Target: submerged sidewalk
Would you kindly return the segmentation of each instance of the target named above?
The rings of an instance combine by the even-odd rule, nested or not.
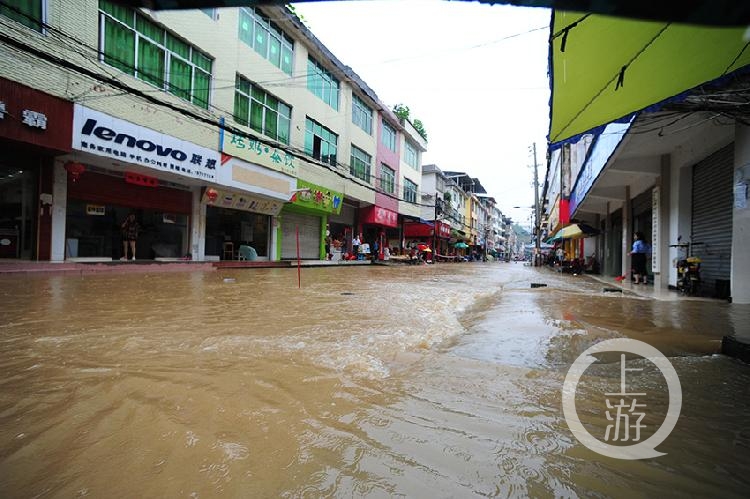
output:
[[[589,277],[605,285],[607,289],[612,290],[619,289],[625,294],[667,302],[703,302],[719,304],[725,304],[731,308],[730,315],[734,317],[734,322],[738,324],[747,324],[750,317],[750,306],[737,304],[729,305],[725,299],[685,296],[675,290],[656,287],[652,284],[648,285],[618,282],[613,278],[599,275],[585,274]],[[737,359],[750,364],[750,325],[744,331],[735,329],[735,333],[731,335],[725,335],[722,339],[720,353]]]
[[[49,273],[76,274],[109,273],[130,273],[147,272],[152,273],[198,271],[214,271],[218,269],[285,268],[297,267],[297,262],[288,260],[278,261],[255,261],[235,260],[207,261],[171,260],[144,260],[126,261],[114,260],[82,262],[78,261],[53,262],[47,261],[26,261],[20,260],[0,261],[0,274]],[[371,265],[371,261],[337,261],[315,260],[301,260],[300,267],[351,266]]]
[[[674,290],[660,287],[656,287],[653,283],[645,285],[643,284],[636,284],[629,282],[621,282],[612,277],[595,274],[583,274],[588,277],[601,283],[608,288],[621,290],[625,294],[631,294],[661,301],[691,301],[718,302],[727,301],[706,297],[701,297],[685,296]]]

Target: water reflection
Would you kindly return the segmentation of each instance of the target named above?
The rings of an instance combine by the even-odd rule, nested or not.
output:
[[[749,483],[748,433],[750,372],[745,365],[713,354],[720,338],[737,326],[735,306],[697,302],[666,303],[601,293],[601,284],[514,265],[468,264],[396,268],[309,269],[303,272],[303,289],[297,289],[296,273],[283,269],[183,274],[1,277],[0,342],[0,485],[6,497],[50,496],[201,497],[440,496],[651,496],[668,492],[729,497],[742,495]],[[597,456],[574,440],[562,418],[560,390],[568,365],[596,340],[624,335],[647,341],[672,357],[684,389],[683,415],[674,433],[659,449],[669,455],[649,462],[623,462]],[[588,380],[581,404],[587,426],[602,433],[607,423],[596,395],[617,377],[617,365],[604,365]],[[643,377],[643,389],[658,391],[658,375]],[[531,282],[548,282],[548,288],[530,289]],[[666,409],[657,399],[654,414]]]

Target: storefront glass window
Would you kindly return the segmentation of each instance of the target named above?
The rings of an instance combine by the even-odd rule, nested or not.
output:
[[[223,256],[224,243],[231,242],[235,251],[242,245],[248,245],[255,249],[258,257],[268,258],[269,254],[270,222],[270,216],[245,211],[208,206],[206,214],[206,237],[205,254]]]
[[[66,258],[85,257],[103,257],[118,260],[122,255],[122,238],[120,226],[130,212],[134,212],[141,228],[136,245],[136,259],[171,258],[181,258],[187,255],[188,229],[188,216],[183,214],[175,214],[149,209],[134,209],[122,206],[100,205],[78,200],[70,200],[67,207],[66,224]]]
[[[35,257],[36,243],[36,226],[38,197],[37,192],[38,181],[36,172],[30,169],[7,165],[0,163],[0,258],[18,258],[29,259]]]

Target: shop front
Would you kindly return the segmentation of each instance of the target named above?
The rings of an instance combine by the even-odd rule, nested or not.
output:
[[[189,222],[192,204],[192,192],[187,188],[163,185],[154,177],[105,170],[89,166],[86,172],[81,174],[75,179],[69,174],[67,191],[65,255],[69,259],[100,258],[117,260],[125,257],[121,226],[130,213],[135,214],[139,229],[135,249],[135,259],[184,258],[189,252]]]
[[[333,213],[328,217],[328,229],[332,244],[331,250],[332,260],[339,260],[346,254],[351,253],[352,249],[352,240],[356,224],[356,214],[358,210],[358,203],[344,199],[341,210],[339,214]]]
[[[451,235],[451,229],[450,225],[442,221],[435,221],[435,235],[434,250],[436,254],[445,255],[447,254],[449,247],[449,242]]]
[[[377,259],[384,259],[384,249],[393,238],[393,234],[398,232],[398,213],[392,210],[376,205],[372,205],[365,208],[361,208],[359,214],[363,243],[368,244],[372,252],[370,256],[374,254]]]
[[[63,253],[67,259],[133,259],[132,248],[124,245],[123,223],[129,214],[134,214],[137,227],[134,259],[188,259],[194,257],[191,238],[197,238],[195,209],[197,194],[203,184],[215,182],[219,156],[218,152],[134,124],[76,104],[74,108],[73,129],[73,154],[58,164],[60,175],[56,176],[56,192],[63,194],[65,200]]]
[[[0,77],[0,171],[0,259],[50,260],[51,256],[53,166],[55,157],[70,152],[71,148],[70,140],[73,117],[73,104],[68,102]]]
[[[206,234],[205,253],[207,259],[218,259],[231,260],[247,258],[247,254],[253,254],[253,259],[270,260],[272,240],[271,234],[272,217],[278,215],[283,205],[282,201],[241,193],[232,192],[225,189],[207,188],[204,192],[202,200],[206,205]],[[244,245],[250,249],[242,248]]]
[[[206,206],[205,254],[207,259],[213,260],[220,259],[229,260],[242,258],[246,259],[271,260],[275,254],[273,232],[274,219],[280,212],[285,202],[289,200],[296,185],[296,180],[288,175],[223,154],[217,174],[217,187],[205,188],[201,200]]]
[[[327,233],[328,217],[332,214],[340,215],[342,208],[344,194],[298,179],[295,191],[290,202],[284,205],[280,217],[280,224],[277,234],[281,241],[278,247],[278,254],[280,259],[294,259],[298,257],[304,259],[326,259],[324,244]]]

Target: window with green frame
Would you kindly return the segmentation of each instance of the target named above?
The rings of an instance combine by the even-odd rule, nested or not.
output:
[[[382,124],[381,140],[382,144],[386,146],[390,150],[394,152],[396,151],[396,133],[395,129],[388,124],[384,120]]]
[[[308,117],[306,121],[305,146],[305,152],[314,158],[333,166],[337,166],[337,147],[338,135],[314,120]]]
[[[367,182],[370,183],[371,161],[371,156],[364,151],[353,145],[351,147],[350,170],[350,174]]]
[[[111,66],[204,108],[208,108],[211,82],[212,59],[190,44],[178,38],[134,10],[105,0],[99,0],[100,22],[103,26],[100,42],[101,61]]]
[[[329,105],[335,110],[339,110],[339,101],[340,83],[331,73],[324,68],[316,61],[310,57],[308,57],[307,87],[311,92]]]
[[[254,130],[285,144],[289,144],[290,136],[291,107],[282,102],[278,99],[239,75],[236,75],[236,81],[234,111],[234,118],[238,123],[249,126]]]
[[[417,149],[407,139],[405,142],[404,160],[409,166],[418,171],[419,170],[418,153]]]
[[[208,16],[213,20],[217,20],[217,9],[215,8],[201,8],[199,10]]]
[[[410,202],[412,203],[416,203],[417,193],[417,184],[413,182],[407,178],[404,178],[403,193],[403,197],[404,201]]]
[[[249,7],[240,8],[239,22],[239,38],[263,57],[288,74],[292,76],[294,44],[293,40],[282,31],[277,25],[261,14],[256,9]]]
[[[45,0],[2,0],[0,3],[0,15],[7,17],[37,31],[43,31],[44,20],[43,18],[44,12],[43,5]]]
[[[352,112],[352,122],[370,135],[372,134],[372,121],[373,111],[365,102],[355,95],[353,95]]]
[[[395,191],[395,171],[386,165],[381,163],[380,180],[380,186],[382,191],[386,193],[393,194]]]

